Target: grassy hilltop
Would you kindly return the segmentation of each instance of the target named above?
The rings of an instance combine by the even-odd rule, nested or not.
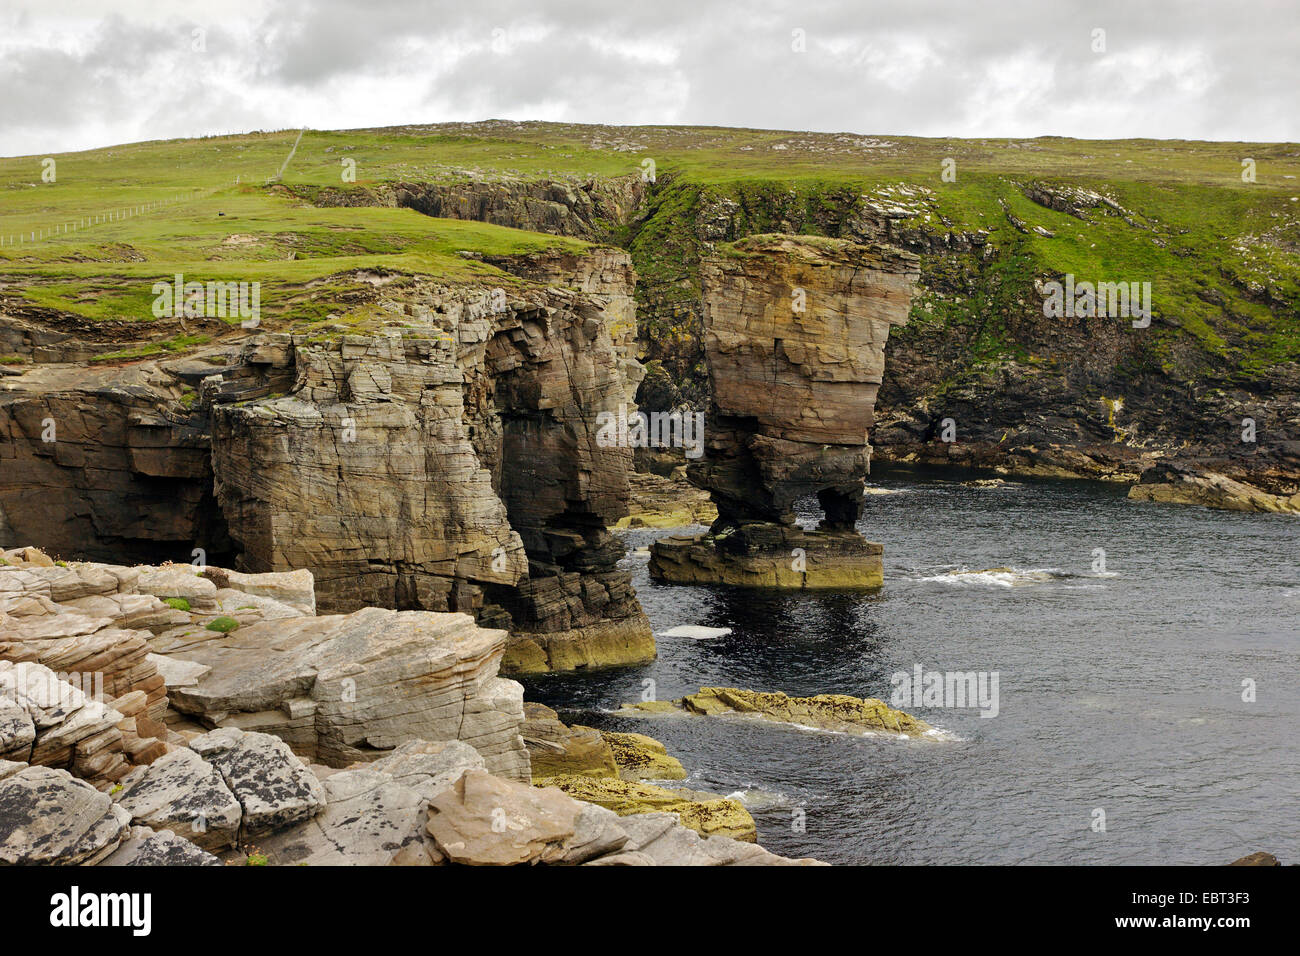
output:
[[[306,133],[288,131],[142,143],[56,156],[55,182],[42,181],[42,156],[0,159],[0,295],[7,306],[101,320],[137,321],[147,339],[153,281],[182,271],[187,278],[260,281],[266,324],[306,325],[348,313],[347,284],[330,278],[360,268],[425,273],[455,281],[499,278],[498,270],[466,253],[492,256],[600,241],[630,248],[640,275],[641,332],[661,388],[698,399],[698,261],[718,243],[770,230],[858,236],[862,219],[888,223],[888,238],[908,240],[923,251],[923,290],[901,339],[938,336],[959,346],[960,362],[945,372],[945,388],[993,363],[1051,361],[1027,326],[1038,307],[1032,281],[1070,272],[1082,278],[1153,282],[1156,318],[1136,365],[1189,381],[1206,374],[1248,386],[1279,365],[1300,360],[1300,146],[1170,141],[970,140],[681,127],[616,127],[495,122]],[[409,208],[368,204],[390,184],[537,183],[641,182],[650,161],[656,176],[628,215],[604,215],[586,235],[544,235],[475,222],[431,218]],[[123,219],[82,226],[86,218],[150,206]],[[944,236],[976,237],[977,247],[945,245]],[[1255,160],[1256,182],[1242,182],[1242,160]],[[942,180],[945,159],[955,161],[956,181]],[[355,183],[341,176],[348,160],[355,161]],[[340,195],[354,195],[359,205],[335,205]]]

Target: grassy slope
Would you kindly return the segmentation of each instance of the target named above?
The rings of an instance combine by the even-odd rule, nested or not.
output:
[[[57,157],[57,181],[42,183],[39,158],[0,159],[0,283],[27,303],[94,320],[152,321],[153,283],[182,272],[187,281],[261,281],[263,314],[268,326],[287,321],[315,321],[339,309],[348,283],[329,278],[356,269],[386,269],[463,280],[506,281],[499,269],[460,253],[513,254],[552,248],[583,248],[587,243],[472,222],[430,219],[410,210],[389,208],[313,208],[270,181],[290,151],[295,132],[205,140],[141,144]],[[112,221],[82,225],[87,216],[122,215]],[[31,241],[31,231],[47,232],[54,232]],[[20,234],[24,243],[10,244]]]
[[[691,306],[699,298],[695,268],[702,246],[692,231],[700,209],[721,198],[738,202],[745,231],[823,231],[862,194],[889,201],[900,183],[913,187],[911,224],[935,231],[987,229],[995,243],[1015,242],[1036,273],[1153,282],[1165,356],[1188,343],[1248,379],[1277,363],[1300,360],[1300,201],[1300,149],[1296,145],[1160,141],[952,140],[698,128],[493,123],[305,133],[283,176],[284,185],[341,186],[342,159],[355,160],[357,186],[393,181],[519,180],[637,175],[651,158],[660,180],[642,220],[610,234],[631,247],[650,297]],[[456,252],[515,252],[573,242],[482,225],[429,219],[406,209],[306,207],[270,185],[298,135],[292,132],[135,144],[58,157],[57,183],[40,182],[40,156],[0,159],[0,278],[30,301],[94,318],[148,319],[152,280],[180,271],[193,278],[262,280],[264,308],[271,317],[316,318],[331,310],[329,282],[305,294],[305,284],[361,265],[468,278],[495,271]],[[1136,227],[1117,216],[1094,215],[1089,223],[1029,201],[1016,183],[1066,183],[1103,193],[1134,213]],[[8,237],[113,209],[174,197],[189,189],[199,198],[13,249]],[[1000,202],[1016,217],[1055,235],[1022,237],[1010,229]],[[951,303],[936,309],[932,303],[916,322],[959,322]],[[1240,178],[1243,157],[1257,160],[1258,182],[1246,185]],[[942,161],[956,159],[957,182],[941,182]],[[226,243],[231,235],[256,237],[254,242]],[[676,334],[669,321],[651,334]]]

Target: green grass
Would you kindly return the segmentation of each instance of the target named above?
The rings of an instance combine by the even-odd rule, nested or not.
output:
[[[238,629],[239,625],[235,619],[227,616],[219,616],[205,626],[206,630],[222,633],[228,633]]]
[[[1026,270],[1009,278],[1022,294],[1032,278],[1072,273],[1081,278],[1152,282],[1157,322],[1150,335],[1153,355],[1169,369],[1186,360],[1185,347],[1246,383],[1300,356],[1300,148],[1290,143],[1217,143],[1151,140],[1091,141],[1056,138],[967,140],[690,127],[619,127],[495,122],[305,133],[281,181],[272,181],[298,135],[292,131],[139,143],[58,156],[56,182],[41,181],[42,156],[0,158],[0,297],[84,319],[139,323],[141,343],[96,357],[98,361],[124,361],[202,346],[187,330],[150,333],[153,282],[181,273],[190,281],[260,281],[264,326],[302,328],[332,315],[350,323],[368,319],[351,274],[364,269],[434,276],[449,282],[514,284],[502,271],[463,252],[492,256],[586,247],[584,242],[470,222],[432,219],[411,210],[379,206],[315,207],[306,198],[325,188],[369,196],[394,183],[567,181],[576,188],[595,179],[640,178],[644,160],[653,160],[658,178],[632,221],[607,224],[605,239],[629,248],[641,279],[637,292],[648,355],[672,378],[697,374],[698,266],[712,246],[696,230],[704,211],[731,203],[736,235],[780,231],[839,236],[863,201],[903,208],[898,226],[932,233],[985,231],[1002,248],[1014,247]],[[1006,323],[987,321],[984,265],[966,256],[933,256],[922,265],[925,284],[956,277],[974,292],[961,303],[929,298],[930,312],[913,311],[917,325],[939,323],[967,337],[973,362],[1029,361]],[[1105,195],[1131,213],[1132,223],[1099,207],[1086,220],[1033,203],[1020,188],[1027,183],[1080,187]],[[15,246],[9,237],[153,202],[158,208]],[[1054,235],[1020,234],[1009,226],[1007,214]],[[1257,162],[1257,183],[1241,182],[1241,160]],[[957,180],[946,184],[940,175],[946,158],[956,160]],[[355,182],[344,182],[342,160],[355,161]]]
[[[180,598],[169,598],[164,600],[164,604],[176,610],[187,612],[191,611],[191,606],[187,599]]]

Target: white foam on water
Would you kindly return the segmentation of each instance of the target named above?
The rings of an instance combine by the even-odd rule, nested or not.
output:
[[[662,637],[681,637],[696,640],[703,640],[714,639],[730,635],[732,632],[732,628],[717,628],[695,625],[681,625],[659,633]]]
[[[746,789],[739,789],[727,794],[725,798],[737,801],[747,808],[762,809],[788,804],[791,800],[783,793],[771,791],[766,791],[756,788],[748,788]]]
[[[987,586],[1009,588],[1054,582],[1068,576],[1058,569],[1052,568],[1027,569],[1010,567],[974,570],[963,567],[956,570],[920,577],[919,581],[960,586]]]

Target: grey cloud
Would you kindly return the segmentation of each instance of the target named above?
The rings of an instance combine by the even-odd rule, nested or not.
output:
[[[1188,138],[1294,140],[1300,15],[1280,0],[1241,7],[1217,3],[1046,0],[985,4],[932,0],[905,3],[851,0],[665,0],[651,5],[588,0],[546,5],[520,0],[421,3],[417,0],[244,0],[239,14],[213,20],[206,5],[157,9],[123,0],[104,0],[105,13],[62,20],[45,5],[27,1],[7,14],[0,44],[0,69],[7,95],[0,103],[4,154],[75,148],[135,138],[261,126],[355,126],[495,116],[615,123],[671,123],[952,136],[1060,134],[1087,137],[1176,136]],[[208,52],[200,58],[187,53],[190,28],[208,28]],[[44,43],[52,35],[75,35],[80,42],[55,50]],[[1106,53],[1090,48],[1094,28],[1106,30]],[[806,31],[806,53],[791,50],[793,29]],[[504,31],[509,53],[492,50],[493,30]]]

